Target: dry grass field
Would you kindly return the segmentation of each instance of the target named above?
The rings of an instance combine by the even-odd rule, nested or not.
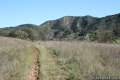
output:
[[[45,41],[31,42],[23,40],[12,38],[10,38],[0,37],[0,80],[96,80],[94,79],[98,80],[98,78],[102,78],[107,79],[105,78],[110,78],[109,80],[115,79],[118,80],[120,76],[120,45],[114,44],[93,43],[88,42],[70,41]]]
[[[48,48],[50,54],[54,56],[58,67],[59,69],[59,73],[63,73],[59,75],[65,76],[64,77],[64,78],[60,80],[91,80],[99,78],[110,78],[110,80],[115,79],[119,80],[118,79],[120,76],[120,45],[114,44],[109,44],[95,43],[81,42],[73,41],[69,42],[65,41],[58,42],[60,41],[48,41],[44,42],[37,42],[41,45],[43,45]],[[56,79],[48,79],[51,80],[58,80]],[[56,74],[58,74],[57,72]]]
[[[32,50],[31,43],[23,40],[16,39],[10,38],[0,37],[0,80],[26,80],[27,75],[29,72],[32,62]]]

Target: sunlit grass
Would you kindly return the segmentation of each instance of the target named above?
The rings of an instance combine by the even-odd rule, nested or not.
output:
[[[95,77],[96,76],[120,76],[120,45],[114,44],[107,44],[93,43],[83,42],[73,41],[69,42],[65,41],[47,41],[45,42],[38,42],[38,43],[43,45],[47,47],[49,49],[53,51],[51,54],[56,56],[57,60],[56,58],[57,63],[62,71],[64,71],[65,76],[67,76],[62,80],[89,80]]]
[[[26,41],[16,39],[8,38],[0,37],[0,80],[26,80],[26,77],[28,73],[32,63],[32,48],[30,43]]]

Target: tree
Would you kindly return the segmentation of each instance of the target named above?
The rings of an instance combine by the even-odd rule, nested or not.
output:
[[[96,32],[91,32],[87,34],[85,38],[86,39],[89,41],[93,41],[97,40],[97,36]]]
[[[16,37],[22,39],[28,39],[28,35],[25,31],[19,30],[14,30],[10,32],[9,35],[11,37]]]

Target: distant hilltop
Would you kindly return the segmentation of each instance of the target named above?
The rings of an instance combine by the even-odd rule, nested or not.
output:
[[[0,36],[3,36],[12,37],[24,39],[31,40],[86,40],[90,41],[107,42],[119,42],[120,40],[120,14],[114,14],[116,15],[112,15],[100,18],[89,16],[65,16],[61,18],[55,20],[51,20],[47,21],[40,25],[29,24],[25,24],[19,25],[15,27],[11,27],[3,28],[0,29]]]

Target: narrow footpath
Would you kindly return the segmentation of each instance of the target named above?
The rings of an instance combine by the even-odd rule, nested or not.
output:
[[[62,72],[56,62],[56,60],[55,56],[52,56],[54,55],[50,53],[49,49],[48,49],[45,47],[41,45],[39,46],[38,47],[40,51],[40,66],[41,64],[40,68],[41,74],[40,76],[41,80],[65,80],[62,78],[65,78],[61,75],[63,75]]]
[[[38,52],[36,48],[33,48],[32,52],[33,50],[32,55],[32,62],[33,60],[32,65],[30,71],[28,74],[27,80],[39,80],[39,78],[38,74],[39,70],[38,57]]]
[[[63,74],[56,62],[56,61],[55,57],[51,54],[50,54],[48,49],[41,45],[36,44],[35,47],[34,49],[33,47],[33,55],[32,53],[33,59],[32,57],[33,60],[31,68],[27,78],[27,80],[65,80],[63,78],[65,77],[62,76]]]

